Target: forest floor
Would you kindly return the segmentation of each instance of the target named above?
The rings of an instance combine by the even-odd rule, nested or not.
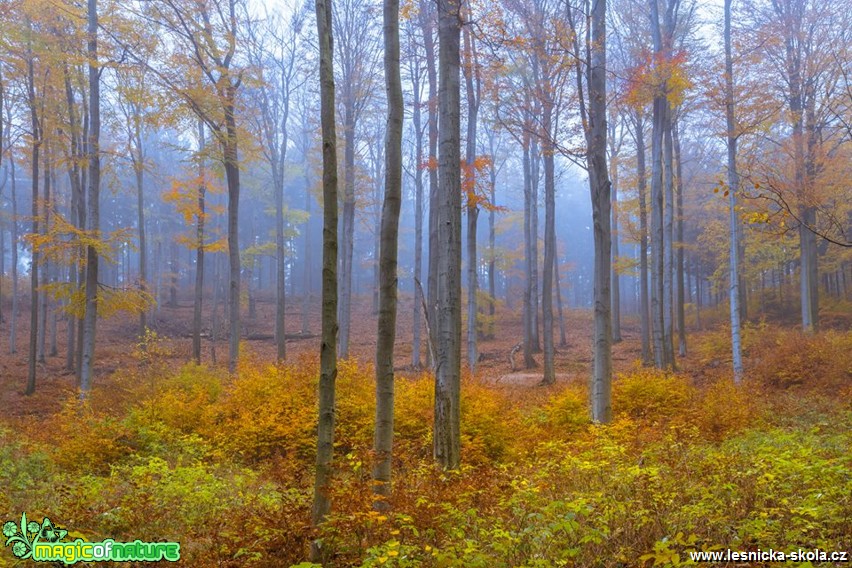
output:
[[[192,305],[187,297],[175,307],[161,306],[150,322],[158,336],[149,340],[146,354],[138,346],[136,317],[119,315],[99,323],[93,393],[87,406],[78,405],[73,374],[65,370],[65,323],[58,325],[58,353],[37,366],[37,393],[25,397],[28,314],[18,317],[18,354],[9,355],[9,308],[0,327],[0,508],[6,519],[47,517],[88,541],[106,538],[181,542],[181,566],[289,566],[306,560],[311,540],[319,538],[326,548],[326,566],[679,566],[693,551],[852,550],[852,310],[842,302],[825,311],[826,330],[809,336],[777,321],[750,321],[743,330],[747,383],[738,389],[730,381],[730,337],[723,310],[702,310],[700,331],[695,313],[688,313],[688,352],[674,375],[642,367],[638,320],[627,316],[622,325],[623,341],[614,345],[613,425],[598,428],[588,423],[586,386],[592,359],[592,313],[587,310],[566,310],[567,346],[556,348],[556,385],[540,388],[542,355],[536,354],[537,368],[513,370],[509,355],[522,336],[520,311],[498,306],[494,338],[480,341],[477,374],[462,373],[462,469],[447,473],[431,465],[432,382],[426,372],[411,368],[413,299],[402,297],[397,325],[397,380],[394,491],[389,512],[373,511],[369,477],[374,403],[372,372],[377,322],[367,297],[355,303],[350,360],[340,362],[333,514],[319,532],[310,526],[320,321],[317,301],[310,308],[307,333],[302,333],[301,301],[293,301],[287,308],[287,364],[274,366],[274,302],[260,295],[253,319],[244,311],[241,363],[236,376],[226,374],[227,341],[212,342],[206,325],[202,367],[189,366]],[[11,550],[0,550],[0,566],[13,566]],[[836,565],[817,556],[795,565]],[[776,565],[761,561],[735,565]]]

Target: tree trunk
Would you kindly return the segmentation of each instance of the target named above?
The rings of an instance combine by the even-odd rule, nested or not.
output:
[[[323,178],[323,259],[322,282],[322,333],[320,355],[319,404],[317,438],[316,472],[312,512],[312,521],[315,527],[323,522],[330,510],[330,485],[333,473],[332,466],[335,413],[335,385],[337,373],[337,231],[338,227],[337,186],[337,166],[333,62],[332,17],[331,0],[315,0],[320,62],[321,125],[322,131]],[[311,556],[316,561],[327,557],[320,541],[314,541]]]
[[[43,197],[44,207],[44,222],[42,226],[43,235],[48,233],[50,224],[51,190],[50,145],[45,143],[43,160],[44,166]],[[48,314],[48,301],[47,292],[39,293],[39,317],[40,321],[38,329],[37,350],[37,359],[39,363],[45,363]],[[51,266],[48,259],[44,259],[40,272],[40,287],[43,291],[49,282],[49,277]]]
[[[560,336],[560,343],[559,345],[562,349],[568,347],[566,327],[566,322],[565,322],[561,292],[558,257],[554,255],[554,265],[553,269],[554,273],[554,283],[556,294],[556,298],[559,322]]]
[[[312,289],[311,275],[312,271],[311,236],[311,202],[310,181],[308,177],[307,157],[305,157],[305,199],[307,218],[304,229],[304,255],[303,286],[301,334],[309,334],[309,321],[310,301]]]
[[[729,199],[730,259],[730,317],[732,340],[732,357],[734,381],[737,385],[742,381],[743,369],[740,329],[739,290],[739,262],[737,198],[739,178],[736,165],[737,137],[735,118],[731,28],[731,8],[732,0],[725,0],[724,7],[725,88],[727,160],[728,195]]]
[[[438,269],[437,262],[439,254],[438,247],[438,173],[437,169],[438,153],[438,82],[435,49],[435,43],[433,35],[433,14],[431,2],[424,2],[421,14],[426,62],[428,85],[429,111],[428,122],[429,166],[429,256],[427,273],[427,297],[428,315],[427,319],[431,322],[437,322],[437,281]],[[432,335],[430,339],[432,345],[437,345],[437,325],[431,325]],[[433,369],[437,362],[429,360],[429,364]]]
[[[10,165],[11,181],[11,205],[12,209],[11,232],[11,238],[12,244],[11,248],[12,298],[12,302],[10,330],[10,341],[9,350],[10,354],[17,354],[17,339],[16,335],[19,306],[18,281],[18,222],[17,199],[16,169],[14,158],[10,155],[8,159]]]
[[[477,322],[478,304],[477,299],[478,283],[477,228],[479,209],[476,199],[476,142],[479,101],[479,78],[475,50],[468,26],[464,32],[465,53],[467,61],[464,70],[468,111],[466,141],[466,159],[467,177],[465,181],[468,187],[464,188],[468,195],[467,210],[467,238],[468,276],[467,335],[468,369],[474,374],[478,357],[477,348]]]
[[[415,152],[415,202],[414,206],[415,224],[414,261],[413,275],[415,283],[422,281],[423,231],[423,149],[420,77],[418,69],[412,73],[413,92],[413,117]],[[417,369],[421,368],[421,313],[423,301],[422,292],[420,285],[415,285],[412,321],[412,368]]]
[[[684,270],[684,238],[683,215],[683,178],[678,123],[673,124],[673,144],[676,185],[676,225],[677,245],[675,270],[676,280],[675,296],[676,318],[676,324],[678,335],[678,355],[685,358],[687,350],[685,323],[685,293]]]
[[[592,418],[593,422],[606,423],[612,420],[611,397],[612,375],[612,331],[610,285],[611,267],[611,199],[606,158],[606,22],[606,0],[599,0],[593,4],[591,16],[591,38],[588,87],[589,91],[588,135],[588,167],[592,206],[595,254],[594,287],[595,304],[594,313],[595,326],[594,333],[594,364],[591,384]]]
[[[555,253],[555,176],[554,151],[550,146],[552,108],[549,104],[545,104],[543,119],[543,129],[545,137],[543,144],[545,207],[544,257],[542,292],[542,300],[544,359],[544,366],[542,384],[547,385],[555,383],[554,359],[555,355],[553,321],[553,273],[556,260]]]
[[[647,188],[646,179],[646,170],[644,126],[644,119],[640,113],[636,113],[635,128],[635,135],[637,158],[638,197],[639,201],[640,223],[640,309],[641,348],[643,364],[647,365],[651,364],[652,358],[650,336],[650,309],[648,279],[648,231],[646,199]]]
[[[532,231],[532,210],[534,206],[532,199],[532,182],[530,150],[530,135],[525,128],[522,138],[523,156],[522,163],[523,169],[524,199],[525,279],[523,310],[524,343],[523,347],[525,368],[530,369],[536,366],[533,356],[533,337],[534,317],[537,306],[533,306],[533,289],[534,285],[533,270],[533,242],[536,238]]]
[[[380,292],[376,355],[376,402],[374,450],[376,456],[373,468],[374,492],[377,496],[375,506],[380,509],[388,509],[387,500],[391,493],[391,468],[393,437],[394,399],[394,380],[393,361],[396,326],[398,280],[397,276],[398,232],[402,187],[402,149],[403,99],[400,73],[399,0],[384,0],[384,65],[388,106],[385,145],[385,188],[381,222],[380,277]]]
[[[354,249],[355,191],[355,130],[356,126],[354,106],[354,101],[349,98],[344,103],[344,185],[341,236],[340,280],[339,317],[339,358],[347,358],[349,354],[351,306],[352,300],[352,276]]]
[[[663,153],[665,182],[664,211],[663,270],[663,309],[665,358],[667,362],[667,367],[675,368],[673,333],[674,297],[674,210],[675,206],[674,191],[673,144],[672,140],[673,120],[673,109],[666,98],[664,125],[664,149]]]
[[[198,209],[196,233],[196,265],[193,320],[193,341],[192,345],[193,357],[197,365],[201,365],[201,330],[204,275],[204,262],[205,212],[206,185],[204,159],[200,157],[199,167],[200,171],[200,181],[197,191],[197,205]],[[199,119],[198,128],[199,154],[204,151],[205,142],[204,123]]]
[[[657,93],[653,101],[652,136],[651,216],[651,254],[652,258],[651,275],[651,291],[650,298],[654,363],[657,368],[666,369],[670,363],[666,358],[664,322],[664,231],[663,218],[664,210],[663,187],[663,140],[667,102],[664,94]],[[654,48],[655,53],[662,53],[662,43],[657,4],[657,0],[649,0]]]
[[[622,342],[621,325],[621,312],[620,277],[616,268],[616,263],[619,257],[618,201],[618,167],[619,159],[618,152],[615,142],[615,120],[608,126],[610,139],[609,143],[611,161],[609,165],[610,171],[612,216],[611,223],[612,236],[611,241],[612,245],[611,282],[613,342]]]
[[[100,75],[98,67],[97,36],[98,21],[97,0],[88,0],[88,38],[90,119],[89,136],[87,218],[88,226],[94,237],[100,238],[99,211],[100,173],[100,151],[99,147],[100,125]],[[81,398],[86,398],[90,389],[93,371],[96,326],[97,318],[99,253],[94,246],[88,246],[86,268],[86,309],[84,319],[82,339],[83,347],[81,373],[80,378]]]
[[[489,306],[488,313],[491,319],[490,324],[489,331],[486,337],[490,340],[494,338],[496,325],[494,319],[496,308],[496,249],[495,245],[496,239],[495,220],[496,222],[496,180],[497,172],[494,162],[496,159],[495,150],[493,144],[493,133],[489,133],[490,151],[491,156],[490,177],[490,198],[491,208],[489,211],[489,241],[488,279],[489,293]]]
[[[531,308],[531,348],[533,353],[541,353],[541,346],[539,328],[539,308],[540,304],[539,296],[538,261],[538,197],[540,158],[538,141],[534,136],[531,141],[530,160],[530,244],[530,290],[531,296],[530,300]],[[535,120],[539,120],[538,115],[540,111],[539,105],[534,105]]]
[[[228,191],[228,205],[227,209],[228,221],[229,289],[229,371],[235,373],[239,355],[240,323],[240,299],[241,273],[238,224],[238,218],[240,190],[240,177],[236,119],[235,115],[236,97],[236,87],[228,86],[226,96],[226,103],[224,108],[226,137],[223,150],[225,171]]]
[[[443,469],[457,469],[460,464],[460,405],[461,321],[461,211],[460,154],[460,0],[438,0],[439,26],[439,66],[440,82],[439,105],[439,195],[436,203],[438,212],[437,250],[438,258],[436,279],[437,283],[436,358],[435,410],[434,423],[434,458]]]
[[[40,147],[42,142],[40,122],[37,109],[34,74],[34,60],[31,41],[32,27],[31,22],[27,18],[28,44],[27,73],[27,86],[32,128],[31,168],[32,186],[32,234],[36,236],[39,232],[39,167]],[[28,357],[28,376],[25,394],[30,395],[35,392],[36,384],[36,358],[38,327],[38,276],[39,254],[38,250],[34,248],[32,252],[31,267],[31,280],[30,333]]]

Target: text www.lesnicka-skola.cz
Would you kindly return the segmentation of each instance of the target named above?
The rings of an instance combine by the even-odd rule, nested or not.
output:
[[[728,549],[719,551],[690,551],[689,555],[693,562],[816,562],[849,562],[849,554],[845,551],[826,551],[818,549],[801,549],[787,552],[770,549],[766,550],[759,549],[748,551],[737,551]]]

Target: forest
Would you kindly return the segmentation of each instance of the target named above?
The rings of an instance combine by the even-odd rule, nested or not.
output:
[[[0,0],[0,508],[3,533],[0,566],[48,565],[243,567],[468,567],[835,566],[850,562],[852,538],[852,0]]]

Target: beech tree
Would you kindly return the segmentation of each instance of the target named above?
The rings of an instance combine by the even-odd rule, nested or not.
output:
[[[438,57],[439,89],[438,113],[439,117],[438,194],[431,204],[436,211],[437,245],[430,253],[436,255],[436,299],[435,346],[436,350],[435,407],[433,445],[435,460],[444,469],[457,469],[460,464],[460,378],[461,352],[461,190],[460,149],[460,62],[461,0],[438,0],[438,25],[439,53]]]
[[[378,34],[370,17],[368,3],[364,0],[341,0],[335,3],[333,22],[339,73],[339,96],[336,102],[341,106],[344,154],[344,169],[343,204],[341,234],[339,325],[339,356],[344,359],[349,355],[351,315],[352,281],[354,246],[356,198],[356,137],[358,125],[364,111],[371,98],[377,77],[378,64]]]
[[[323,522],[330,510],[330,484],[332,477],[332,464],[335,420],[335,385],[337,373],[337,333],[338,329],[337,310],[338,291],[337,286],[337,254],[338,206],[337,141],[335,123],[335,83],[333,65],[332,7],[331,0],[316,0],[316,16],[319,51],[319,72],[321,103],[323,215],[322,310],[322,326],[320,356],[319,409],[315,482],[312,512],[312,520],[315,526]],[[324,557],[320,542],[315,541],[312,550],[312,556],[315,560]]]
[[[212,0],[203,3],[189,4],[181,0],[164,0],[164,2],[145,6],[147,10],[146,16],[157,22],[171,41],[161,43],[158,63],[148,66],[158,79],[205,123],[219,146],[227,184],[227,228],[229,271],[228,300],[229,322],[229,369],[235,372],[238,358],[240,331],[240,299],[241,273],[239,238],[240,165],[240,129],[238,124],[239,94],[246,73],[237,52],[242,40],[245,3],[241,0]]]
[[[730,317],[732,340],[732,363],[735,383],[741,383],[743,370],[740,330],[739,291],[739,259],[737,195],[739,191],[739,181],[736,162],[737,144],[737,136],[735,114],[733,65],[731,30],[731,10],[732,0],[725,0],[724,7],[725,83],[727,162],[727,190],[729,199],[730,223]]]
[[[377,496],[389,497],[391,489],[391,465],[393,441],[394,383],[393,355],[396,334],[398,230],[402,191],[402,152],[403,100],[400,65],[399,0],[385,0],[383,9],[384,37],[384,69],[388,105],[385,141],[385,187],[381,226],[379,313],[377,335],[376,358],[376,409],[374,447],[376,458],[373,470],[374,490]],[[380,500],[375,503],[381,508],[386,508],[387,502]]]
[[[263,29],[257,29],[253,24],[248,28],[251,38],[250,61],[260,72],[261,83],[256,93],[256,101],[260,111],[256,121],[261,140],[261,151],[271,174],[275,208],[276,296],[275,337],[278,361],[283,361],[286,357],[285,316],[285,277],[286,273],[284,201],[285,183],[285,167],[290,136],[291,97],[303,85],[297,64],[304,14],[297,9],[287,22],[277,12],[267,16]]]

